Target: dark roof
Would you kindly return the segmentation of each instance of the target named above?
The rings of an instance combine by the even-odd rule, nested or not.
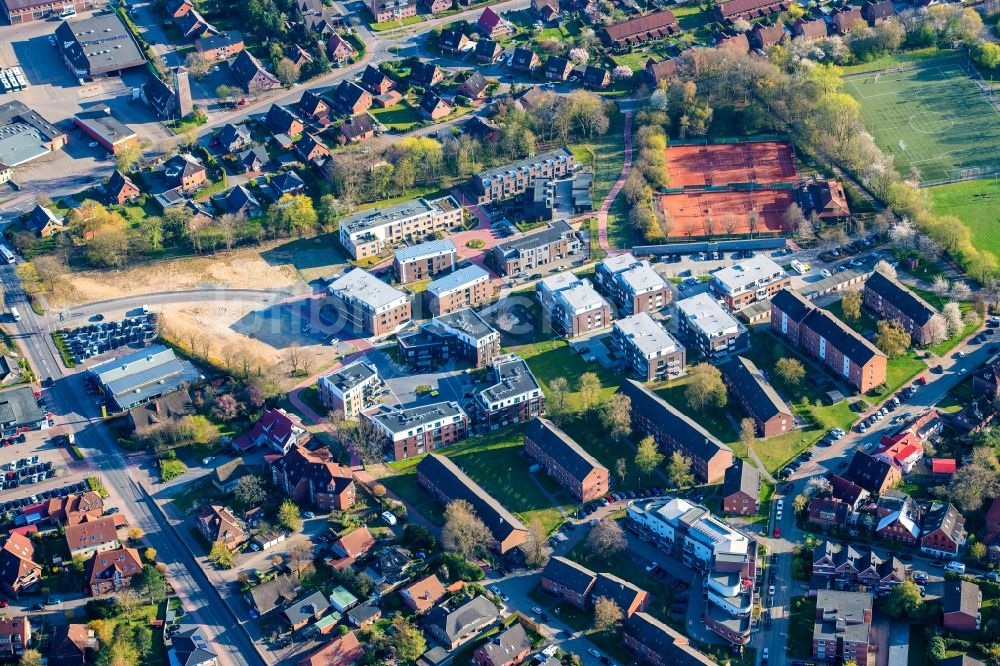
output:
[[[437,489],[450,500],[462,499],[470,503],[478,516],[490,530],[497,542],[502,542],[514,532],[527,532],[524,524],[498,501],[490,495],[462,471],[451,459],[435,454],[428,454],[417,466],[417,472],[431,480]]]
[[[462,125],[462,129],[465,133],[478,138],[485,138],[498,132],[501,130],[500,126],[495,122],[487,118],[481,116],[475,115]]]
[[[117,14],[107,13],[63,22],[56,28],[56,39],[61,52],[74,68],[94,76],[145,65],[146,61],[138,45]]]
[[[546,74],[550,72],[563,76],[568,68],[572,68],[572,63],[566,58],[555,56],[550,56],[546,61],[544,67]]]
[[[538,57],[536,55],[531,49],[522,47],[517,47],[513,53],[512,64],[513,68],[520,68],[525,69],[531,66],[532,61]]]
[[[233,145],[247,143],[252,139],[249,131],[244,125],[235,125],[231,123],[227,123],[219,132],[217,138],[221,145],[228,150],[233,149]]]
[[[247,169],[254,169],[256,164],[259,163],[261,167],[270,161],[269,155],[263,146],[255,146],[242,152],[237,155],[237,161]]]
[[[924,326],[937,312],[931,305],[912,291],[897,281],[875,270],[865,283],[866,290],[871,290],[890,303],[918,326]]]
[[[755,466],[741,459],[736,459],[733,465],[726,469],[723,487],[723,497],[726,498],[736,493],[741,492],[746,494],[753,498],[757,497],[760,490],[760,475]]]
[[[233,76],[239,84],[244,90],[248,90],[251,83],[254,79],[260,76],[267,80],[272,85],[278,85],[279,83],[276,77],[265,69],[258,60],[254,57],[246,50],[242,50],[237,55],[230,63],[230,69]]]
[[[481,39],[477,44],[475,51],[477,57],[494,57],[498,51],[502,48],[497,42],[487,39]]]
[[[241,184],[232,189],[229,193],[225,195],[225,204],[230,212],[237,212],[252,211],[260,208],[259,202],[249,190],[245,186]]]
[[[604,33],[609,41],[617,42],[627,40],[631,37],[648,33],[660,36],[665,36],[680,29],[678,23],[671,10],[665,9],[609,26],[604,29]]]
[[[493,603],[483,596],[477,596],[450,612],[440,606],[436,606],[428,613],[427,618],[428,623],[439,627],[445,635],[454,640],[480,629],[499,619],[500,615]]]
[[[602,596],[613,600],[623,612],[633,607],[636,599],[646,595],[645,591],[632,583],[609,573],[602,572],[597,574],[595,583],[591,591],[591,597],[595,599]]]
[[[691,647],[686,637],[647,613],[634,613],[626,622],[623,631],[644,646],[662,657],[664,661],[672,666],[713,666],[715,663],[705,655]]]
[[[308,156],[313,151],[318,148],[325,150],[328,154],[329,150],[327,147],[318,137],[311,133],[306,132],[296,144],[296,149],[299,154],[304,157]]]
[[[866,491],[860,486],[848,480],[837,474],[832,474],[829,478],[832,489],[831,496],[846,503],[851,506],[856,506]]]
[[[603,469],[602,465],[591,455],[557,426],[549,420],[537,416],[529,424],[525,432],[525,439],[530,438],[549,457],[554,460],[576,480],[581,482],[595,469]]]
[[[587,65],[584,71],[583,78],[583,83],[586,85],[603,85],[610,74],[608,70],[604,68],[592,65]]]
[[[353,108],[356,103],[363,97],[369,93],[353,82],[344,80],[335,89],[332,94],[332,99],[337,106],[343,109]]]
[[[298,102],[298,108],[304,113],[311,116],[320,112],[322,106],[329,106],[318,94],[308,89]]]
[[[935,502],[925,516],[923,523],[923,536],[939,530],[943,532],[955,541],[960,541],[964,533],[965,519],[955,506],[949,503]]]
[[[880,0],[878,1],[870,1],[866,3],[862,9],[862,15],[869,21],[873,22],[879,19],[892,17],[896,14],[892,0]]]
[[[863,366],[876,356],[885,356],[885,354],[846,324],[825,310],[816,306],[795,292],[784,288],[772,297],[772,305],[800,324],[804,321],[806,326],[859,366]]]
[[[284,614],[291,624],[296,625],[317,617],[330,608],[330,604],[322,591],[317,590],[306,596],[300,597],[291,602],[284,611]]]
[[[200,51],[208,51],[243,43],[243,36],[239,31],[233,30],[229,30],[197,39],[197,44]]]
[[[877,493],[881,491],[882,486],[892,467],[891,464],[861,451],[856,451],[848,469],[843,475],[845,479],[854,483],[871,493]]]
[[[488,84],[484,76],[476,69],[462,84],[462,87],[465,88],[467,93],[473,96],[477,96],[487,88]]]
[[[265,119],[266,126],[274,133],[294,134],[292,127],[294,123],[301,123],[301,121],[295,113],[288,108],[276,104],[272,104],[267,113]]]
[[[370,116],[366,113],[353,116],[345,121],[341,126],[340,131],[345,138],[349,140],[359,137],[374,131]]]
[[[439,105],[444,104],[448,107],[448,102],[432,90],[427,90],[421,98],[419,104],[420,109],[429,114],[431,114]]]
[[[491,664],[503,664],[514,663],[521,654],[531,649],[532,643],[521,623],[515,623],[500,634],[481,646],[481,649],[489,658]]]
[[[107,192],[114,197],[117,198],[117,194],[127,187],[138,189],[134,182],[129,177],[125,175],[119,170],[115,169],[106,186]]]
[[[463,40],[467,40],[465,33],[457,29],[446,29],[441,31],[438,42],[440,47],[451,49],[458,49]]]
[[[971,657],[967,655],[959,655],[944,659],[938,662],[938,666],[986,666],[984,662]]]
[[[269,182],[270,187],[272,191],[276,191],[280,194],[290,193],[305,186],[304,180],[293,171],[288,171],[272,176]]]
[[[678,410],[672,405],[640,383],[627,378],[619,388],[618,392],[628,396],[631,400],[632,413],[641,413],[651,417],[662,428],[681,444],[687,452],[705,461],[709,461],[722,450],[732,452],[730,448],[692,419]]]
[[[543,247],[558,241],[565,235],[574,231],[564,220],[549,224],[546,228],[534,232],[528,233],[497,245],[498,251],[505,255],[521,250]]]
[[[382,70],[377,67],[368,64],[361,78],[361,83],[367,87],[374,89],[380,87],[384,80],[389,78]]]
[[[550,580],[581,595],[585,595],[595,581],[597,574],[584,566],[573,561],[559,556],[552,556],[542,572],[542,578]]]
[[[766,421],[780,414],[792,415],[791,410],[763,374],[751,360],[741,356],[737,356],[720,365],[720,369],[726,376],[730,385],[748,402],[755,406],[758,415],[762,420]]]
[[[412,64],[409,77],[410,83],[415,83],[424,87],[430,87],[434,79],[439,77],[441,72],[440,68],[437,64],[429,62],[418,61]]]
[[[173,90],[164,82],[158,78],[150,77],[147,81],[142,84],[141,89],[142,95],[146,102],[154,107],[158,113],[166,114],[170,112],[172,108],[175,95]]]
[[[944,592],[942,598],[942,612],[946,614],[953,613],[961,613],[975,618],[979,612],[981,592],[979,586],[974,583],[963,580],[944,581]]]

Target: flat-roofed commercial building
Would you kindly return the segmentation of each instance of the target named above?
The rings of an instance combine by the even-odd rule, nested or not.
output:
[[[81,1],[77,0],[0,0],[0,4],[9,23],[13,25],[34,21],[43,20],[52,16],[68,14],[68,8],[75,13],[94,9],[103,4],[92,0]]]
[[[146,66],[146,59],[138,45],[116,13],[96,15],[72,21],[65,21],[56,28],[55,36],[58,48],[68,68],[78,79],[93,79],[119,75],[125,70]]]
[[[746,327],[732,316],[729,312],[707,293],[702,293],[676,302],[678,314],[678,331],[689,347],[697,347],[708,360],[718,359],[745,350],[749,345],[749,335]]]
[[[376,256],[388,248],[408,240],[420,241],[432,234],[461,225],[463,217],[462,207],[454,197],[447,196],[433,200],[420,198],[381,208],[362,211],[341,220],[339,227],[339,239],[354,259]]]
[[[338,315],[338,323],[345,324],[354,330],[376,337],[387,335],[395,332],[407,324],[411,317],[411,305],[407,294],[392,287],[361,268],[355,268],[332,282],[328,288],[331,303]]]
[[[791,277],[777,264],[764,254],[758,255],[712,273],[711,286],[726,302],[731,309],[738,310],[755,302],[769,300],[774,294],[790,285]]]
[[[438,316],[447,314],[456,310],[467,308],[474,308],[489,301],[493,295],[493,287],[488,271],[474,264],[450,273],[434,280],[428,285],[427,290],[431,315]]]
[[[74,116],[74,124],[104,148],[113,154],[117,154],[129,147],[138,144],[138,136],[133,130],[112,115],[110,108],[105,105],[101,105],[95,108],[80,113]]]
[[[67,143],[67,135],[20,101],[10,100],[0,104],[0,162],[8,167],[15,167],[60,149]]]
[[[476,199],[477,204],[506,199],[525,193],[535,182],[538,178],[550,179],[563,177],[572,171],[575,164],[574,157],[568,148],[562,148],[479,173],[471,179],[471,189]]]
[[[685,371],[686,350],[667,330],[648,313],[642,312],[614,322],[611,341],[613,345],[624,358],[629,368],[643,381],[659,381],[683,375]]]
[[[152,345],[148,348],[90,367],[88,371],[110,404],[113,411],[126,411],[132,408],[173,392],[200,378],[197,369],[189,362],[178,359],[172,350],[162,345]]]
[[[362,359],[342,367],[327,375],[322,376],[317,383],[321,400],[328,409],[339,412],[344,419],[355,418],[362,412],[377,404],[378,393],[383,384],[376,368]]]
[[[0,392],[0,427],[3,431],[37,429],[47,425],[46,415],[38,405],[31,386],[20,386]]]

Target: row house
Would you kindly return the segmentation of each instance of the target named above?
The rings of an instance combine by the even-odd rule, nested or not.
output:
[[[794,291],[783,289],[771,298],[771,329],[793,347],[820,361],[836,376],[843,379],[863,394],[886,383],[887,356],[866,339],[830,313],[816,306]]]
[[[642,312],[613,322],[611,346],[623,357],[628,368],[642,381],[662,381],[680,376],[685,374],[686,350],[663,326],[648,313]]]
[[[499,357],[494,360],[487,380],[494,383],[474,396],[475,418],[478,426],[484,430],[494,430],[516,423],[526,422],[545,413],[545,397],[537,380],[525,361],[513,353]]]
[[[725,22],[732,22],[738,19],[750,20],[763,17],[775,13],[786,11],[790,8],[790,0],[728,0],[717,4],[714,8],[715,17],[719,20]]]
[[[813,549],[812,575],[819,579],[829,581],[842,589],[855,589],[859,586],[872,593],[882,593],[904,582],[907,578],[906,566],[894,556],[883,558],[873,551],[848,545],[839,546],[829,541],[824,541]]]
[[[324,405],[332,412],[337,412],[345,419],[357,418],[361,413],[378,404],[383,383],[376,368],[364,359],[360,359],[321,377],[317,382],[319,396]]]
[[[501,353],[499,332],[473,310],[466,309],[435,317],[431,321],[421,324],[417,331],[398,335],[397,347],[401,361],[408,366],[425,369],[440,366],[453,359],[465,361],[475,368],[488,368]]]
[[[470,183],[470,188],[476,199],[476,203],[480,205],[494,201],[508,199],[526,192],[538,178],[551,179],[564,177],[574,169],[575,159],[567,147],[550,151],[503,166],[482,172],[473,177]]]
[[[599,295],[587,278],[579,278],[570,271],[552,275],[538,282],[536,286],[542,309],[555,331],[566,338],[574,338],[607,328],[613,321],[610,305]]]
[[[377,209],[362,211],[341,220],[338,233],[340,240],[353,259],[361,259],[380,255],[390,247],[408,242],[420,241],[432,235],[460,226],[463,220],[462,208],[456,199],[450,195],[434,200],[416,199]]]
[[[863,295],[863,304],[876,315],[877,319],[886,319],[897,322],[910,334],[913,344],[923,346],[935,342],[934,335],[935,329],[943,330],[947,328],[942,316],[928,303],[918,295],[897,281],[877,271],[866,280]]]
[[[337,316],[337,322],[341,325],[369,336],[380,337],[394,333],[409,323],[411,316],[411,304],[407,294],[392,287],[361,268],[355,268],[330,283],[328,287],[329,301]]]
[[[764,375],[750,359],[736,355],[720,365],[724,381],[731,396],[735,397],[745,412],[754,420],[758,437],[767,438],[791,432],[794,427],[794,417],[790,407],[780,396]]]
[[[493,539],[492,548],[502,555],[526,543],[529,538],[529,532],[526,526],[497,500],[490,495],[469,477],[452,460],[432,452],[422,459],[416,467],[417,480],[420,485],[443,504],[458,500],[465,500],[471,505],[477,516],[490,531]]]
[[[791,278],[783,269],[765,254],[760,254],[736,264],[717,270],[712,274],[711,287],[726,303],[733,310],[739,310],[754,303],[768,300],[777,293],[791,284]]]
[[[396,462],[443,448],[468,438],[469,428],[469,418],[457,402],[442,402],[427,405],[403,407],[393,407],[383,406],[375,411],[363,414],[361,418],[370,423],[383,439],[383,447]]]
[[[0,659],[12,660],[21,656],[31,643],[31,626],[28,616],[16,616],[9,617],[0,617]]]
[[[426,290],[431,315],[436,316],[444,315],[461,309],[476,308],[492,299],[494,290],[488,271],[477,265],[472,264],[431,281]]]
[[[670,304],[671,296],[670,284],[646,261],[639,261],[630,252],[619,255],[614,255],[599,262],[595,270],[595,279],[599,288],[609,295],[618,307],[620,314],[638,314],[642,312],[655,313]]]
[[[411,0],[366,0],[366,5],[373,18],[376,23],[383,23],[417,16],[417,5],[415,1]]]
[[[607,468],[602,465],[573,439],[552,422],[543,418],[537,417],[529,423],[524,436],[526,455],[545,469],[547,473],[572,495],[579,502],[586,502],[605,496],[609,490],[609,473]]]
[[[697,348],[707,360],[718,360],[743,351],[749,347],[749,333],[746,327],[736,319],[712,297],[707,292],[703,292],[676,302],[678,333],[689,348]]]
[[[625,49],[668,37],[681,31],[679,24],[673,13],[667,8],[618,23],[607,26],[601,31],[601,39],[606,46],[616,49]]]
[[[413,282],[428,280],[439,274],[452,271],[456,265],[457,255],[457,248],[450,239],[431,241],[399,249],[394,252],[393,269],[399,284],[407,284]]]
[[[496,271],[503,276],[511,276],[565,260],[583,251],[583,245],[576,233],[564,219],[548,224],[546,227],[498,244],[491,248],[488,259]]]
[[[637,437],[653,436],[662,454],[668,456],[677,451],[690,459],[692,472],[700,483],[713,483],[722,480],[726,469],[733,464],[733,451],[696,422],[640,383],[627,378],[617,392],[630,398],[632,430]]]
[[[288,496],[301,506],[314,506],[324,511],[341,511],[349,509],[355,502],[355,486],[351,469],[335,462],[329,449],[325,448],[311,451],[301,446],[296,446],[272,465],[272,480]]]
[[[893,463],[870,455],[862,451],[856,451],[843,477],[849,481],[856,484],[871,494],[882,494],[900,484],[902,480],[902,476],[898,466]]]

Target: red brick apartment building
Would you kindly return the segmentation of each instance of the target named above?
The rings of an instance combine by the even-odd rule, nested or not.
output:
[[[564,177],[573,170],[575,163],[573,155],[566,147],[545,153],[497,168],[482,172],[471,179],[470,188],[476,199],[476,203],[481,205],[489,202],[511,198],[527,191],[538,178],[551,179]]]
[[[566,338],[573,338],[609,327],[613,321],[610,304],[602,298],[586,278],[580,278],[567,271],[549,276],[536,284],[541,305],[553,328]]]
[[[541,575],[541,585],[543,590],[581,609],[587,609],[590,598],[590,593],[597,579],[597,574],[577,562],[558,556],[554,556],[549,559]]]
[[[872,595],[868,593],[828,590],[818,590],[817,595],[817,605],[813,631],[812,656],[815,660],[833,663],[842,663],[849,660],[853,660],[860,664],[867,664],[869,652],[874,651],[871,634],[872,612]]]
[[[394,272],[399,284],[403,284],[430,279],[439,274],[453,270],[456,264],[457,254],[456,247],[452,241],[446,239],[432,241],[396,250],[394,254]]]
[[[479,427],[485,430],[494,430],[515,423],[525,422],[543,414],[545,409],[545,397],[536,379],[525,361],[514,354],[507,354],[494,360],[489,377],[494,384],[480,391],[474,398],[476,421]]]
[[[606,46],[619,49],[635,46],[667,37],[680,32],[681,28],[673,13],[669,9],[664,9],[608,26],[601,31],[602,40]]]
[[[488,367],[501,355],[500,334],[472,309],[466,309],[435,317],[429,322],[422,323],[417,331],[398,335],[397,346],[401,362],[409,366],[423,369],[440,366],[453,359],[466,361],[476,368]]]
[[[285,455],[271,466],[274,483],[301,506],[312,505],[324,511],[337,510],[347,510],[353,505],[355,497],[355,488],[351,469],[340,465],[333,461],[328,448],[311,451],[301,446],[296,445]]]
[[[771,299],[771,329],[793,347],[820,361],[836,376],[846,381],[860,392],[865,393],[885,383],[886,379],[887,356],[871,343],[833,315],[811,303],[796,292],[784,288]]]
[[[726,470],[733,464],[733,454],[731,449],[697,423],[679,411],[640,383],[627,378],[618,391],[631,399],[631,409],[632,429],[637,437],[653,436],[661,452],[667,455],[677,451],[690,458],[694,475],[702,483],[714,483],[722,479]]]
[[[977,584],[963,580],[944,581],[944,593],[942,597],[942,624],[944,628],[954,632],[971,633],[980,629],[981,621],[980,609],[982,600],[982,592]]]
[[[366,5],[374,18],[376,23],[382,23],[417,16],[417,6],[415,1],[409,0],[367,0]]]
[[[875,271],[866,281],[863,294],[863,304],[875,313],[879,319],[887,319],[898,322],[910,333],[913,344],[922,346],[932,343],[932,319],[941,316],[933,307],[915,293],[897,281]]]
[[[549,264],[565,259],[582,251],[582,245],[574,231],[565,220],[559,220],[539,230],[496,245],[490,251],[489,260],[493,267],[500,275],[507,276],[536,269]]]
[[[395,408],[384,406],[375,411],[361,415],[369,422],[383,435],[385,447],[397,461],[420,455],[449,446],[468,437],[469,429],[469,418],[456,402],[442,402],[433,404],[406,408]]]
[[[547,419],[536,417],[528,426],[525,432],[525,452],[529,458],[538,463],[579,502],[585,502],[604,496],[609,491],[609,474],[607,469],[556,425]]]
[[[329,301],[338,314],[338,323],[370,336],[381,337],[395,332],[407,324],[411,317],[411,304],[407,295],[385,283],[361,268],[356,268],[332,282],[328,287]]]
[[[735,397],[748,415],[753,419],[759,437],[766,438],[790,432],[794,427],[794,418],[791,409],[750,359],[740,356],[731,358],[720,366],[724,381],[731,395]]]
[[[465,308],[476,308],[492,299],[494,290],[488,272],[479,266],[472,264],[434,280],[428,285],[426,291],[428,295],[430,311],[433,316],[443,315]]]
[[[492,545],[497,552],[503,554],[527,542],[530,533],[521,521],[471,479],[451,460],[443,456],[432,453],[421,460],[416,469],[418,483],[442,503],[446,504],[451,501],[461,499],[470,503],[478,516],[491,532],[494,541]]]
[[[690,646],[689,639],[675,630],[648,614],[640,612],[632,615],[624,625],[622,633],[624,643],[629,649],[638,654],[643,661],[654,666],[712,666],[716,663],[707,656]]]
[[[686,351],[661,324],[645,312],[614,321],[610,345],[623,356],[629,369],[643,381],[659,381],[683,375],[685,371]]]
[[[732,515],[757,515],[760,489],[760,475],[758,470],[751,464],[737,458],[725,472],[723,486],[723,512]]]

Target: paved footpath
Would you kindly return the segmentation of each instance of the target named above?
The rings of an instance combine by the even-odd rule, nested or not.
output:
[[[618,179],[604,200],[601,209],[597,212],[598,226],[598,239],[601,248],[610,254],[617,254],[626,251],[612,248],[608,241],[607,223],[608,213],[616,198],[623,186],[631,170],[632,158],[632,138],[631,134],[632,120],[632,111],[624,112],[625,119],[623,133],[624,158],[622,171]]]

